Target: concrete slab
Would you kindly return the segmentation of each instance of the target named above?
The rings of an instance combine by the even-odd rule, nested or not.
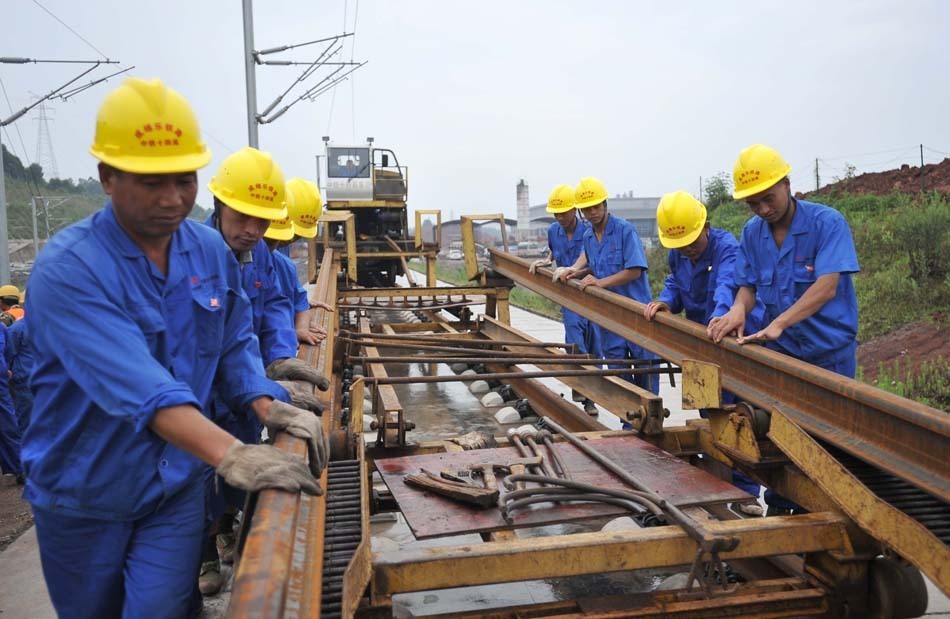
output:
[[[50,601],[40,563],[38,545],[35,527],[31,527],[0,554],[0,614],[5,619],[53,619],[57,616]]]

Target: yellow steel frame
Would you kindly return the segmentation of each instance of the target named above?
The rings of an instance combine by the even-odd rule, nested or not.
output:
[[[357,279],[357,262],[358,256],[356,248],[355,218],[353,214],[347,211],[338,211],[324,210],[319,220],[323,225],[322,241],[325,248],[333,247],[334,243],[330,237],[330,223],[343,223],[345,235],[345,252],[344,256],[347,260],[347,278],[354,283]]]
[[[478,269],[474,230],[474,222],[479,221],[496,221],[500,222],[504,251],[508,253],[507,229],[503,213],[495,214],[471,215],[463,215],[460,219],[460,224],[463,246],[463,251],[466,269],[466,274],[469,280],[484,279],[484,273]]]
[[[680,527],[666,526],[652,528],[567,535],[377,553],[374,560],[371,587],[371,602],[375,606],[391,604],[391,596],[398,593],[609,572],[690,565],[696,553],[696,543]],[[722,555],[725,560],[792,554],[837,551],[849,554],[851,548],[842,517],[831,513],[815,513],[804,515],[703,523],[715,534],[738,537],[741,541],[735,549]]]
[[[816,441],[776,409],[772,414],[769,436],[807,477],[819,487],[851,518],[874,538],[882,542],[912,563],[931,578],[944,594],[950,595],[950,549],[920,523],[881,499],[857,479]]]

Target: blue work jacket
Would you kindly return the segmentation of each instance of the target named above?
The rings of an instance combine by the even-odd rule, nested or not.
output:
[[[248,252],[236,255],[240,266],[243,289],[251,303],[253,320],[253,330],[260,343],[260,351],[265,367],[277,359],[295,357],[297,353],[297,339],[293,321],[287,324],[287,317],[294,315],[291,300],[283,291],[279,283],[273,254],[262,239]],[[216,228],[213,215],[204,222],[211,227]]]
[[[27,384],[34,362],[34,357],[27,330],[27,323],[24,318],[13,323],[7,330],[7,336],[4,351],[7,366],[11,374],[12,383],[23,385]]]
[[[295,325],[295,317],[297,313],[308,311],[310,307],[307,291],[300,283],[297,267],[294,261],[288,256],[275,249],[272,253],[276,270],[277,280],[282,291],[291,301],[292,305],[291,320],[291,325]]]
[[[147,426],[159,408],[188,404],[206,412],[213,390],[236,410],[245,410],[253,400],[263,396],[286,398],[286,392],[264,376],[258,345],[251,328],[250,304],[242,290],[239,266],[218,233],[192,221],[184,221],[172,237],[168,257],[168,274],[163,275],[119,226],[109,202],[103,210],[55,235],[38,257],[29,281],[30,301],[26,318],[36,354],[31,383],[35,399],[32,421],[25,435],[22,456],[28,478],[24,496],[32,505],[53,512],[113,520],[133,520],[150,513],[189,484],[197,484],[205,464],[154,434]]]
[[[738,286],[753,287],[765,305],[766,311],[763,321],[767,325],[794,304],[821,275],[840,273],[835,297],[811,316],[787,328],[777,340],[765,345],[817,365],[828,355],[854,345],[858,326],[857,299],[851,275],[860,269],[850,229],[844,217],[837,211],[825,205],[796,199],[796,208],[790,228],[780,249],[776,245],[769,224],[756,215],[748,221],[743,230],[735,267],[735,281]]]
[[[675,315],[685,310],[686,319],[705,325],[713,318],[726,314],[734,303],[737,287],[734,281],[734,268],[739,244],[731,233],[725,230],[710,228],[707,246],[695,263],[675,249],[669,251],[668,258],[670,273],[666,278],[664,287],[657,299],[667,304]],[[753,333],[761,329],[765,308],[758,296],[753,311],[747,315],[745,333]]]
[[[558,267],[572,266],[577,260],[584,248],[584,234],[590,227],[590,223],[577,216],[575,210],[575,215],[577,223],[571,239],[567,239],[567,234],[563,227],[556,221],[550,225],[547,232],[548,246],[555,263]]]
[[[592,226],[586,229],[583,238],[584,249],[589,267],[593,275],[599,279],[607,277],[625,269],[638,267],[642,269],[641,274],[638,278],[619,286],[611,286],[608,290],[644,303],[649,303],[652,297],[648,280],[647,261],[641,241],[632,224],[621,218],[609,214],[602,239],[598,242]]]

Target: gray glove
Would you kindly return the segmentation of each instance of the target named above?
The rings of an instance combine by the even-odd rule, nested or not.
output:
[[[287,391],[291,398],[291,404],[298,408],[309,410],[318,415],[322,414],[324,410],[324,406],[315,398],[313,386],[310,382],[301,381],[275,381]]]
[[[535,274],[538,267],[547,266],[551,265],[553,261],[543,259],[533,260],[529,267],[529,273]]]
[[[298,380],[307,381],[323,391],[328,389],[330,384],[327,378],[319,374],[316,370],[297,358],[283,358],[272,362],[266,369],[266,376],[272,380],[279,381],[294,381]]]
[[[329,457],[329,443],[323,432],[321,419],[313,414],[308,410],[301,409],[275,399],[269,405],[265,424],[269,429],[286,431],[292,435],[305,440],[307,444],[311,472],[316,476],[320,475],[327,464]]]
[[[306,462],[298,456],[286,453],[271,445],[247,445],[236,439],[225,453],[216,471],[227,483],[236,488],[253,492],[271,488],[292,492],[300,491],[313,495],[322,495],[323,491],[314,475],[309,472]]]

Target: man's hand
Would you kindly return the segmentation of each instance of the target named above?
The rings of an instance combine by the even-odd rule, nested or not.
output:
[[[664,311],[668,312],[672,310],[669,305],[664,302],[656,301],[652,301],[645,306],[644,313],[645,318],[650,322],[657,312]]]
[[[296,332],[299,342],[304,344],[315,345],[324,340],[328,334],[322,325],[309,325],[305,328],[300,328],[296,329]]]
[[[778,339],[784,331],[784,327],[778,324],[778,320],[774,320],[765,328],[756,333],[746,336],[739,336],[736,342],[741,345],[748,343],[759,343]]]
[[[324,410],[324,406],[315,398],[313,385],[305,381],[275,381],[287,391],[291,398],[291,404],[297,408],[306,409],[318,415],[322,414]]]
[[[589,286],[602,287],[601,280],[591,274],[590,274],[581,279],[579,283],[582,290]]]
[[[328,379],[319,374],[316,370],[297,358],[283,358],[272,362],[266,369],[266,376],[272,380],[279,381],[296,381],[300,380],[308,382],[312,384],[323,391],[327,390],[330,384]]]
[[[321,419],[308,411],[274,399],[269,405],[264,423],[269,429],[285,431],[292,435],[307,441],[311,471],[315,476],[319,475],[326,466],[329,456],[329,443],[323,432]]]
[[[532,262],[529,267],[529,273],[535,274],[538,267],[549,266],[553,262],[548,259],[537,259]]]
[[[271,445],[247,445],[236,439],[225,453],[216,469],[217,473],[231,486],[244,490],[254,492],[268,488],[273,488],[291,492],[301,491],[313,495],[319,495],[323,493],[315,476],[311,474],[305,461],[297,456],[286,453]]]
[[[559,267],[554,270],[551,282],[555,282],[558,281],[565,282],[570,279],[574,275],[574,271],[572,267]]]
[[[316,309],[322,309],[330,313],[334,312],[334,308],[328,304],[322,301],[310,301],[310,307]]]
[[[738,338],[743,338],[746,315],[744,309],[738,305],[734,305],[725,315],[711,319],[707,327],[707,335],[717,343],[721,342],[724,337],[735,333]]]

